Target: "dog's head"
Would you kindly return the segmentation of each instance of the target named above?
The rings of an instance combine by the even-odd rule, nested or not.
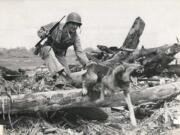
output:
[[[139,64],[131,63],[133,64],[129,63],[122,63],[122,64],[116,67],[113,71],[115,78],[119,81],[125,82],[129,82],[131,81],[130,76],[136,76],[138,74],[143,72],[143,66],[142,66]]]
[[[124,63],[123,61],[123,65],[125,68],[125,73],[130,75],[131,76],[138,76],[143,73],[144,69],[145,68],[141,65],[137,63]]]

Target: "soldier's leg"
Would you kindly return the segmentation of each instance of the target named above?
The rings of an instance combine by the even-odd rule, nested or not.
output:
[[[64,68],[64,66],[60,63],[55,55],[54,51],[53,50],[50,46],[45,46],[41,48],[40,55],[41,57],[44,61],[50,72],[54,75],[58,72],[63,70]]]
[[[64,68],[64,69],[68,76],[70,76],[71,72],[68,66],[65,56],[61,55],[56,55],[56,56],[58,60]]]
[[[61,62],[61,64],[64,68],[64,70],[63,70],[57,73],[59,73],[59,79],[60,77],[63,81],[64,79],[65,85],[68,84],[72,85],[73,83],[73,79],[72,79],[70,70],[67,63],[66,59],[64,55],[59,54],[57,55],[56,56],[58,60],[60,64]]]

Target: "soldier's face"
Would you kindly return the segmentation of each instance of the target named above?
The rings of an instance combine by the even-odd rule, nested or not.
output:
[[[77,29],[79,26],[79,25],[80,24],[71,22],[67,24],[68,29],[70,33],[75,33]]]

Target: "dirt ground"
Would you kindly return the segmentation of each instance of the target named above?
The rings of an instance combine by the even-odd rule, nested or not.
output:
[[[21,48],[16,48],[18,49],[4,50],[0,51],[0,66],[3,66],[9,68],[13,70],[16,70],[20,68],[24,69],[28,69],[30,70],[40,66],[44,63],[42,59],[38,56],[33,54],[34,53],[30,50],[23,49]],[[67,62],[70,64],[75,64],[79,63],[77,61],[74,53],[73,50],[69,50],[67,53]]]

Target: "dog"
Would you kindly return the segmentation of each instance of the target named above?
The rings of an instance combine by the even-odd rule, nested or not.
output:
[[[82,93],[83,95],[87,95],[89,91],[90,92],[91,92],[96,84],[99,83],[103,82],[102,81],[102,78],[106,75],[109,69],[108,67],[100,64],[98,64],[95,62],[89,62],[91,63],[87,64],[86,68],[86,72],[82,75]]]
[[[83,90],[82,91],[83,95],[89,94],[87,93],[91,91],[92,91],[96,84],[100,84],[101,87],[100,92],[100,97],[94,102],[100,102],[104,101],[105,97],[105,90],[107,89],[113,93],[117,91],[123,91],[125,98],[125,100],[127,104],[129,109],[131,122],[133,126],[136,126],[137,124],[135,117],[134,111],[130,96],[129,92],[130,90],[130,85],[131,79],[130,77],[134,72],[135,71],[141,70],[142,68],[143,67],[138,64],[134,64],[124,63],[124,62],[114,68],[110,67],[109,67],[95,63],[91,63],[88,65],[87,66],[87,71],[82,77],[83,80],[82,85]]]

